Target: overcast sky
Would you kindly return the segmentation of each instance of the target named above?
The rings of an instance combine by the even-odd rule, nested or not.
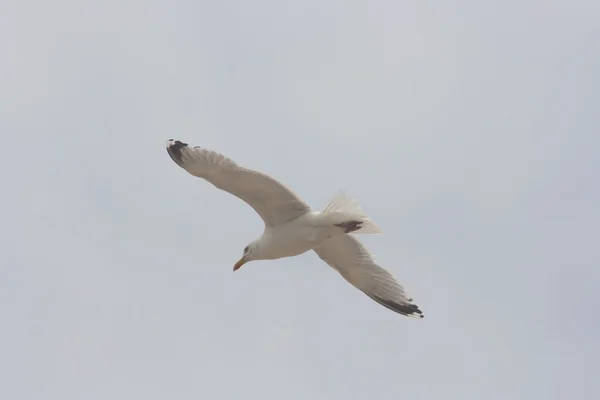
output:
[[[0,222],[0,399],[263,399],[454,399],[459,400],[600,398],[600,266],[600,121],[600,3],[596,1],[265,1],[78,1],[0,0],[0,131],[2,135]],[[262,221],[247,204],[180,170],[163,148],[170,137],[217,150],[244,165],[274,175],[318,209],[340,188],[356,198],[385,234],[362,238],[384,266],[392,271],[426,314],[423,320],[407,318],[383,308],[355,289],[311,253],[294,258],[250,263],[234,274],[231,269],[245,245],[262,233]]]

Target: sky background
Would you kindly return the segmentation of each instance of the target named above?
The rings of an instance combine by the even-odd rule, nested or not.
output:
[[[396,399],[600,399],[600,246],[600,114],[600,4],[597,0],[475,1],[146,1],[106,0],[101,2],[0,0],[0,128],[4,149],[0,162],[0,398],[5,399]],[[322,208],[339,188],[354,196],[385,234],[362,238],[383,266],[392,271],[426,314],[423,320],[405,318],[382,307],[348,284],[312,253],[284,260],[253,262],[234,274],[231,269],[245,245],[262,233],[262,222],[248,205],[179,169],[163,147],[170,137],[220,151],[243,165],[274,175],[316,208]]]

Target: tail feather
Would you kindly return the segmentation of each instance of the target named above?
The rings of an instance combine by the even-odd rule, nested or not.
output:
[[[381,229],[372,222],[366,215],[357,201],[343,192],[340,191],[336,193],[326,206],[322,212],[328,216],[334,224],[343,224],[349,222],[360,222],[360,228],[351,232],[358,234],[373,234],[382,233]]]

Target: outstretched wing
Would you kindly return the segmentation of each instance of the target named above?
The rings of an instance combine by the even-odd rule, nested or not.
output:
[[[167,150],[172,160],[192,175],[205,179],[216,187],[230,193],[246,202],[259,214],[267,227],[277,226],[311,211],[310,207],[288,188],[273,178],[265,174],[242,167],[227,157],[216,152],[198,147],[192,147],[185,143],[171,139],[167,141]]]
[[[370,253],[360,242],[357,238],[351,235],[340,235],[327,240],[314,250],[320,258],[336,270],[350,283],[380,304],[396,312],[407,316],[424,318],[422,312],[405,293],[404,289],[389,272],[377,264]]]

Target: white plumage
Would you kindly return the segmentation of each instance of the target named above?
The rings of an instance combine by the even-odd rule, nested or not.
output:
[[[252,207],[263,219],[265,226],[262,236],[248,245],[244,250],[242,258],[234,265],[234,272],[248,261],[281,258],[298,255],[313,249],[320,258],[336,270],[350,283],[380,304],[400,314],[423,318],[422,312],[406,294],[403,288],[389,272],[377,264],[373,257],[354,235],[382,232],[364,213],[356,201],[343,193],[337,193],[323,211],[314,211],[291,190],[268,175],[242,167],[222,154],[198,147],[192,147],[180,141],[168,140],[167,151],[173,160],[190,174],[204,179],[220,189],[239,197]]]

